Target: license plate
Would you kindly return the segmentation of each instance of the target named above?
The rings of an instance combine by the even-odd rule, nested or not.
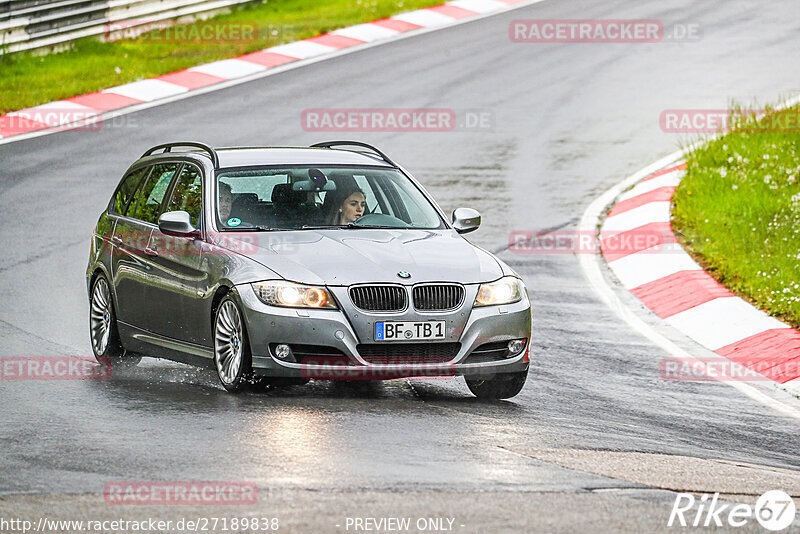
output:
[[[411,322],[389,321],[381,321],[375,323],[375,341],[401,341],[432,340],[445,339],[446,321],[433,321]]]

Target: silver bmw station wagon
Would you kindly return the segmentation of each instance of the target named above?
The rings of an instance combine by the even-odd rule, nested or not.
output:
[[[358,141],[337,141],[296,148],[217,148],[194,142],[169,143],[151,148],[127,170],[93,232],[87,276],[90,305],[90,340],[97,359],[118,367],[137,365],[143,355],[214,367],[227,391],[315,380],[389,379],[415,377],[464,376],[469,389],[480,398],[510,398],[521,391],[528,372],[532,309],[522,280],[505,263],[461,236],[479,227],[481,215],[469,208],[454,209],[450,222],[419,182],[378,149]]]

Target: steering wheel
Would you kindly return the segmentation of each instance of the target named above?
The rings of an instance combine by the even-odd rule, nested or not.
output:
[[[355,224],[361,226],[387,226],[399,228],[406,228],[410,225],[403,220],[393,216],[379,213],[371,213],[362,216],[354,221]]]

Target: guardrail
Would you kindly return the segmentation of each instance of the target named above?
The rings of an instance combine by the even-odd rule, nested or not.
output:
[[[0,54],[32,49],[57,46],[82,37],[101,35],[109,30],[110,25],[123,23],[132,28],[157,22],[193,16],[206,16],[238,4],[248,3],[254,0],[8,0],[0,2]]]

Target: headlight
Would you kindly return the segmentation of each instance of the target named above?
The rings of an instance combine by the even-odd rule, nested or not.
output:
[[[517,302],[521,300],[525,290],[521,280],[513,276],[506,276],[494,282],[481,284],[473,306],[484,306],[508,304]]]
[[[261,301],[268,305],[284,307],[299,308],[339,309],[327,289],[316,286],[309,286],[283,281],[266,281],[251,284],[256,294]]]

